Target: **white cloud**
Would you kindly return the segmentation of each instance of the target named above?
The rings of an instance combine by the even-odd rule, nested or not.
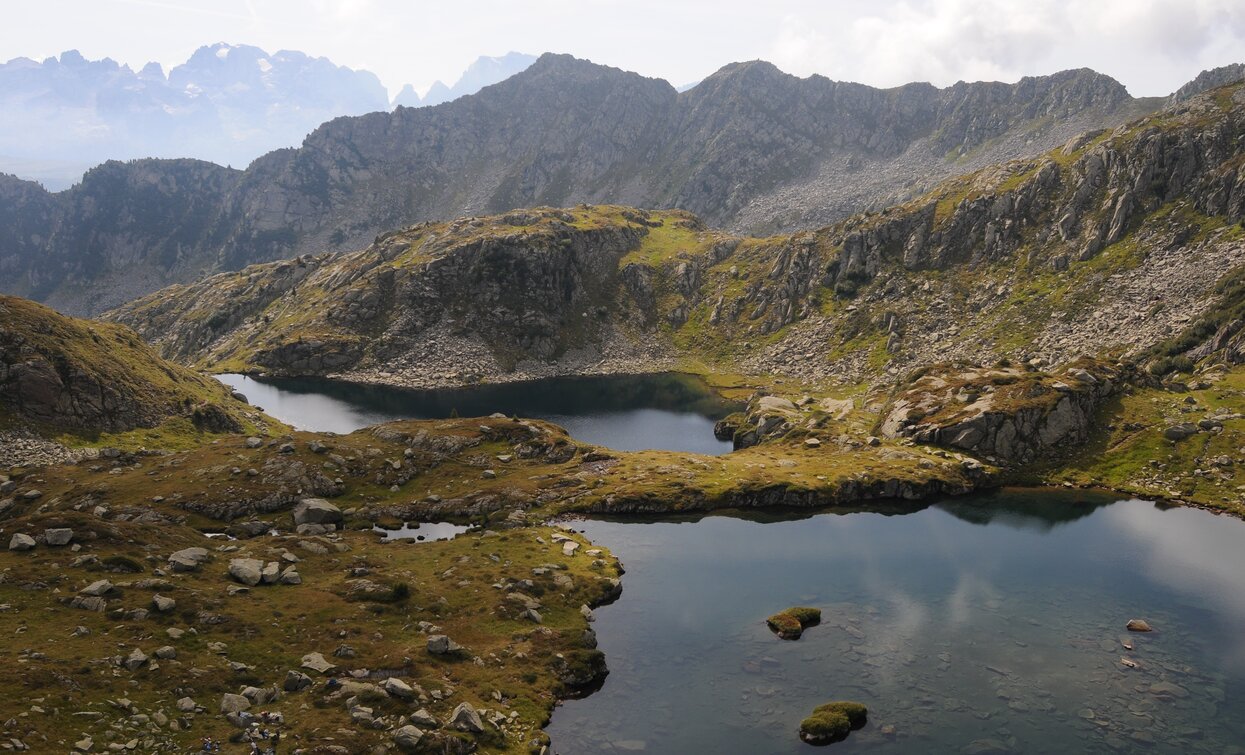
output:
[[[1093,3],[1077,3],[1066,0],[1028,0],[1022,2],[991,0],[907,0],[881,4],[847,19],[818,8],[784,15],[771,48],[771,58],[782,68],[801,75],[814,73],[881,86],[893,86],[912,81],[928,81],[944,87],[958,80],[1014,80],[1026,75],[1043,74],[1066,68],[1091,67],[1120,79],[1138,94],[1166,94],[1204,68],[1245,59],[1245,5],[1227,0],[1105,0]]]

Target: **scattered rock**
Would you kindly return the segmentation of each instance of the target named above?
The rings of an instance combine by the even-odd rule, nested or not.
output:
[[[192,547],[177,551],[169,556],[168,563],[174,572],[190,572],[197,571],[203,563],[209,560],[210,555],[206,549],[199,547]]]
[[[449,655],[457,653],[463,650],[462,646],[455,642],[445,635],[438,634],[427,637],[427,650],[430,654],[437,655]]]
[[[230,561],[228,572],[231,577],[240,583],[249,586],[256,586],[262,581],[264,564],[259,559],[247,558],[235,558]]]
[[[301,667],[321,673],[327,674],[336,669],[335,665],[327,661],[321,653],[317,652],[312,652],[303,656],[301,660]]]
[[[72,529],[66,528],[52,528],[44,530],[43,537],[44,542],[50,546],[64,546],[69,544],[73,537],[74,533]]]
[[[294,508],[292,512],[293,521],[296,526],[305,524],[322,525],[331,525],[343,521],[343,514],[338,507],[321,498],[304,498]]]
[[[21,533],[15,533],[10,540],[9,547],[9,551],[25,551],[33,549],[36,545],[36,541],[28,535]]]
[[[1149,632],[1153,631],[1152,627],[1145,620],[1139,619],[1130,619],[1126,625],[1126,630],[1134,632]]]
[[[406,701],[410,701],[415,699],[416,695],[414,690],[405,682],[395,677],[391,677],[383,681],[380,686],[385,692],[394,697]]]
[[[479,733],[484,731],[481,719],[478,713],[470,703],[463,702],[456,707],[450,716],[449,725],[454,728],[464,731],[475,733]]]
[[[102,596],[110,592],[114,589],[114,585],[110,581],[106,580],[98,580],[92,583],[87,587],[79,591],[79,595],[92,596]]]
[[[401,727],[394,732],[394,742],[401,751],[408,752],[414,752],[418,750],[421,741],[424,735],[422,731],[413,725],[406,725]]]

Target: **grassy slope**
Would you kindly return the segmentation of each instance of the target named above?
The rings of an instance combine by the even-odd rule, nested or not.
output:
[[[285,427],[231,397],[230,390],[212,378],[160,358],[137,334],[124,326],[63,316],[44,306],[21,298],[0,296],[1,326],[6,335],[60,368],[86,378],[85,382],[106,386],[136,408],[131,430],[104,432],[52,423],[37,424],[34,428],[70,446],[90,444],[134,448],[146,445],[190,449],[214,436],[195,427],[189,417],[196,408],[209,404],[220,408],[249,432],[263,432],[270,428],[279,430]],[[24,420],[10,406],[3,415],[8,423],[18,423]]]

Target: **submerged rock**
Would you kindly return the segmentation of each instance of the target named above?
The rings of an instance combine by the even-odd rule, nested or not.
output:
[[[1126,630],[1134,632],[1149,632],[1153,631],[1152,627],[1145,620],[1139,619],[1130,619],[1126,625]]]

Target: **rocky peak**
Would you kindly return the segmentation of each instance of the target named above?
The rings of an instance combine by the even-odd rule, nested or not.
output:
[[[1195,78],[1178,89],[1166,99],[1167,104],[1171,105],[1182,102],[1200,93],[1245,79],[1245,63],[1235,63],[1211,69],[1204,70]]]

